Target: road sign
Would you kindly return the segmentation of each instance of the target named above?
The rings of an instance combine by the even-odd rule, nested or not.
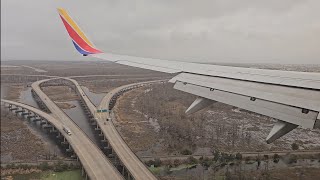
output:
[[[104,112],[108,112],[108,109],[98,109],[97,112],[99,113]]]

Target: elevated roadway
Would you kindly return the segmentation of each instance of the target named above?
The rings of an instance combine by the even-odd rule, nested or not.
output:
[[[73,83],[82,99],[85,103],[91,114],[95,120],[97,124],[97,128],[100,129],[103,134],[107,140],[108,144],[112,147],[112,150],[115,155],[120,161],[125,168],[126,168],[130,175],[129,179],[133,178],[139,180],[151,180],[156,178],[131,150],[122,138],[116,129],[111,119],[110,121],[105,120],[111,118],[108,112],[104,113],[96,113],[97,109],[94,105],[87,96],[80,86],[77,81],[69,78],[62,78],[69,81]],[[119,87],[113,90],[106,95],[103,99],[98,107],[98,109],[109,109],[110,100],[111,101],[115,94],[125,91],[134,87],[142,86],[148,84],[160,82],[164,80],[157,80],[155,81],[151,81],[131,84]]]
[[[82,158],[83,165],[90,179],[112,179],[110,180],[124,179],[119,172],[112,164],[103,153],[88,137],[60,108],[40,89],[40,84],[49,80],[42,80],[36,82],[32,84],[32,88],[39,97],[51,112],[53,117],[57,119],[60,123],[58,125],[61,129],[63,124],[68,127],[72,133],[72,135],[67,137],[72,139],[71,145],[77,147],[73,149],[81,161]]]

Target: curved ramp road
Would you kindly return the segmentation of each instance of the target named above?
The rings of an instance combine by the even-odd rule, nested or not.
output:
[[[87,173],[91,179],[108,179],[113,180],[124,179],[118,171],[106,157],[103,153],[85,134],[57,105],[40,89],[40,84],[50,80],[47,79],[45,80],[38,81],[32,84],[32,88],[46,105],[51,112],[52,112],[52,116],[56,118],[60,122],[59,126],[60,128],[62,124],[68,127],[72,133],[72,135],[67,137],[71,138],[71,144],[74,148],[75,152],[81,161]]]

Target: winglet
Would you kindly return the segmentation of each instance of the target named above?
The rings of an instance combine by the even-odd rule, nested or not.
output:
[[[83,56],[88,56],[86,55],[93,54],[101,53],[103,52],[96,48],[95,48],[79,27],[73,20],[64,8],[58,8],[58,11],[61,19],[69,35],[70,36],[75,47]]]

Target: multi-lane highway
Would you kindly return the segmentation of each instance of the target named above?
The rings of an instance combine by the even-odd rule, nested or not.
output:
[[[107,118],[111,118],[108,113],[96,113],[97,109],[86,95],[79,84],[75,80],[67,78],[63,78],[70,81],[76,86],[79,93],[82,97],[85,103],[92,114],[96,120],[104,135],[106,137],[112,148],[123,164],[127,169],[130,173],[133,178],[141,180],[145,179],[148,180],[157,179],[148,169],[131,150],[122,138],[116,129],[112,121],[106,121]],[[113,90],[106,95],[101,102],[98,109],[109,109],[109,103],[113,95],[122,90],[133,86],[158,82],[160,82],[158,79],[157,81],[153,81],[138,83],[131,84],[119,87]]]
[[[63,125],[68,127],[71,130],[72,134],[71,136],[66,136],[70,139],[70,143],[80,160],[88,175],[92,179],[110,179],[114,180],[119,179],[124,179],[119,172],[112,164],[103,153],[85,134],[57,105],[41,90],[40,85],[49,79],[38,81],[32,84],[32,88],[43,102],[45,103],[47,107],[55,118],[60,122],[59,127]]]

